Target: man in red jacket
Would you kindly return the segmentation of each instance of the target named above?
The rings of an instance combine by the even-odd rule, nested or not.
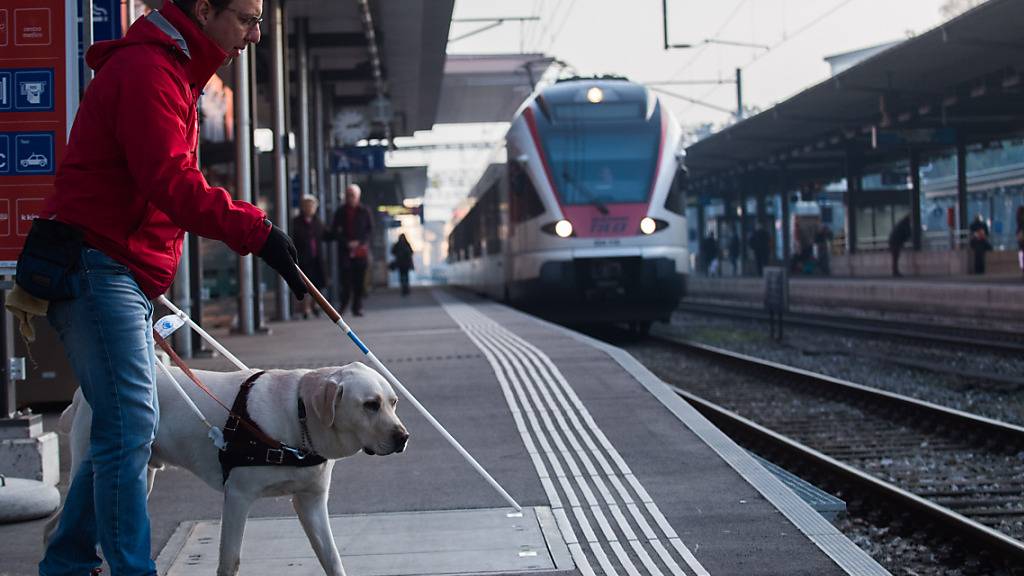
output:
[[[162,9],[134,23],[123,39],[92,45],[85,60],[97,72],[80,105],[45,215],[81,230],[85,241],[78,272],[81,288],[78,298],[50,303],[48,318],[59,334],[93,414],[90,452],[71,482],[60,521],[39,567],[41,576],[81,576],[99,568],[98,542],[114,576],[154,575],[147,507],[147,468],[159,415],[155,387],[151,300],[166,291],[174,279],[185,231],[223,241],[239,254],[256,253],[283,276],[300,299],[306,291],[295,267],[295,247],[285,232],[270,223],[263,211],[248,203],[233,200],[225,189],[209,186],[197,166],[198,96],[217,69],[259,40],[263,0],[168,0]]]

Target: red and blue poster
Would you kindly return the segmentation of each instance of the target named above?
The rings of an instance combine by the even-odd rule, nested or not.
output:
[[[45,198],[52,192],[56,167],[63,155],[69,119],[67,76],[66,0],[5,0],[0,6],[0,268],[12,268],[20,252],[32,221],[41,209]]]

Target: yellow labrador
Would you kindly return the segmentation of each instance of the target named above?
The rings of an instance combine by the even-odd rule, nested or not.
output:
[[[249,417],[269,436],[289,446],[300,447],[304,443],[298,413],[298,398],[302,398],[307,410],[308,439],[314,451],[328,460],[322,465],[306,467],[268,466],[235,467],[224,484],[217,450],[208,437],[208,431],[160,370],[156,382],[161,416],[150,465],[149,484],[151,490],[155,471],[167,464],[189,470],[213,488],[224,491],[218,576],[234,575],[238,572],[242,539],[249,508],[260,497],[292,495],[295,512],[325,572],[332,576],[345,575],[328,519],[327,499],[334,461],[362,450],[368,454],[385,455],[405,450],[409,434],[395,412],[397,396],[386,380],[376,371],[357,361],[346,366],[304,370],[269,370],[259,378],[248,396]],[[80,390],[60,419],[60,429],[71,433],[72,475],[89,446],[91,411]],[[195,370],[195,375],[229,406],[243,381],[256,371],[214,372]],[[212,424],[223,427],[227,412],[199,390],[176,368],[171,372]],[[46,539],[58,523],[59,510],[45,527]]]

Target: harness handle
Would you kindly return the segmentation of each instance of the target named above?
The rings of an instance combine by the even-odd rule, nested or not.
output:
[[[186,374],[193,383],[203,391],[226,411],[230,417],[234,417],[240,424],[246,428],[263,443],[278,449],[285,449],[285,445],[269,436],[247,418],[243,418],[236,414],[213,393],[207,386],[203,384],[160,334],[154,328],[153,333],[156,342],[164,352],[168,354],[174,364]],[[254,378],[250,377],[245,383],[250,385]],[[262,375],[262,370],[254,375]]]

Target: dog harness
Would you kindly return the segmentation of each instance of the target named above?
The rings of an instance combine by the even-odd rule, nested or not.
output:
[[[303,448],[309,444],[309,449],[293,448],[275,440],[269,436],[250,418],[247,408],[248,394],[258,378],[266,372],[259,371],[248,378],[241,386],[232,406],[231,411],[223,429],[226,446],[218,455],[225,484],[232,469],[241,466],[281,466],[304,467],[315,466],[324,463],[326,459],[312,451],[306,422],[306,409],[301,397],[297,400],[299,418],[303,437]]]

